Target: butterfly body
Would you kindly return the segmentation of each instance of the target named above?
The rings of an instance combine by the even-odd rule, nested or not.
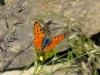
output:
[[[42,50],[43,52],[44,48],[50,44],[51,40],[48,36],[47,38],[44,38],[42,46]]]
[[[49,51],[53,48],[54,48],[54,46],[60,42],[65,38],[66,34],[62,34],[55,37],[51,39],[52,38],[47,37],[44,31],[38,22],[35,22],[33,29],[33,32],[36,38],[33,40],[33,42],[37,49],[44,52]]]

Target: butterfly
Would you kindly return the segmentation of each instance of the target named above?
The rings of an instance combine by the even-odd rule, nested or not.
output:
[[[33,40],[33,42],[36,48],[41,51],[46,52],[52,50],[55,46],[55,45],[59,43],[65,38],[66,34],[61,34],[51,39],[51,38],[47,36],[45,32],[41,26],[38,22],[35,22],[34,26],[33,27],[33,33],[36,38]]]

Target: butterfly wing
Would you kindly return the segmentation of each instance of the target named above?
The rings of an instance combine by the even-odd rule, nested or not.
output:
[[[54,48],[55,45],[59,43],[65,38],[66,34],[63,34],[59,35],[53,38],[51,42],[48,46],[44,48],[43,52],[44,50],[44,52],[49,51],[53,48]]]
[[[42,28],[38,22],[35,22],[33,29],[34,36],[36,37],[33,41],[34,44],[38,50],[41,50],[42,48],[42,46],[44,38],[46,38],[46,35]]]
[[[38,22],[35,22],[33,29],[34,36],[42,38],[45,38],[46,36],[46,35],[42,28]]]
[[[34,44],[38,50],[41,50],[42,49],[43,39],[41,38],[35,38],[33,41]]]

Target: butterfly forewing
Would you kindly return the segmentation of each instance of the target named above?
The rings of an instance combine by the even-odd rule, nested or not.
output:
[[[51,43],[46,47],[45,47],[43,51],[45,51],[43,52],[49,51],[53,48],[54,48],[55,45],[59,43],[65,38],[66,34],[62,34],[60,35],[59,35],[53,38],[52,39]]]
[[[53,38],[52,37],[52,42],[56,44],[55,45],[59,43],[60,42],[65,38],[66,34],[62,34],[57,36]]]
[[[42,28],[38,22],[35,22],[33,29],[33,32],[35,37],[44,38],[46,37],[46,35]]]

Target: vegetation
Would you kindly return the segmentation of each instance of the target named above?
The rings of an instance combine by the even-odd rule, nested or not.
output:
[[[51,32],[47,24],[46,26],[45,23],[46,24],[43,19],[50,16],[57,17],[62,19],[66,22],[66,26],[64,28],[63,26],[64,32],[68,36],[65,39],[65,43],[62,43],[58,45],[53,49],[52,50],[47,52],[42,52],[42,54],[39,50],[35,49],[34,49],[36,52],[36,59],[32,59],[34,60],[28,64],[21,73],[20,75],[23,75],[23,72],[27,69],[34,63],[34,67],[35,67],[32,74],[30,75],[41,75],[41,73],[47,74],[49,75],[53,75],[55,72],[60,71],[61,71],[67,74],[67,73],[71,72],[69,73],[75,72],[79,73],[83,75],[86,73],[88,73],[90,75],[99,75],[98,72],[98,66],[100,63],[99,56],[100,58],[100,49],[91,39],[91,37],[89,37],[85,34],[83,33],[81,28],[82,24],[79,22],[73,19],[69,19],[62,15],[57,14],[52,12],[48,12],[44,14],[42,14],[36,15],[36,16],[29,20],[30,21],[36,20],[44,25],[45,25],[44,27],[44,29],[47,33],[49,36],[51,33]],[[0,39],[0,48],[4,56],[3,64],[4,62],[5,64],[5,59],[7,51],[7,50],[9,47],[9,43],[13,42],[14,41],[18,39],[13,35],[16,33],[17,29],[21,28],[25,23],[26,22],[26,18],[25,18],[13,24],[15,27],[10,30],[11,31],[7,33],[9,34],[3,35]],[[68,49],[61,54],[59,54],[59,47],[66,44],[67,42]],[[18,13],[23,11],[25,7],[23,5],[23,1],[25,0],[22,0],[19,4],[21,5],[20,9],[17,11],[16,12]],[[7,29],[9,29],[9,27],[7,17],[8,17],[6,13],[4,16],[4,21],[5,19]],[[52,66],[49,73],[44,67],[45,65],[49,65],[50,64]],[[15,17],[17,16],[13,14],[15,14],[13,9],[12,7],[11,15],[12,13],[13,17]],[[5,51],[1,44],[2,42],[6,48],[6,50]],[[56,68],[55,67],[56,64],[59,64],[57,63],[62,64]],[[8,62],[12,62],[11,59],[9,60],[6,61]],[[77,68],[77,72],[76,70]],[[49,59],[51,60],[48,60]]]

